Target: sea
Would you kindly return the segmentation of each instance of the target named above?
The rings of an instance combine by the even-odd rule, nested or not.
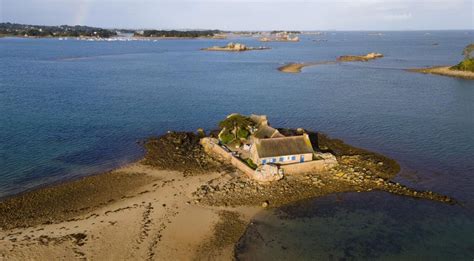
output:
[[[455,64],[462,60],[462,49],[474,40],[474,30],[463,31],[355,32],[331,31],[315,34],[302,35],[300,42],[259,42],[257,38],[163,40],[153,41],[95,41],[46,39],[0,38],[0,197],[6,197],[36,188],[107,171],[140,159],[144,152],[140,142],[148,137],[162,134],[170,130],[194,131],[198,128],[215,129],[219,120],[231,113],[268,115],[270,123],[276,127],[304,128],[326,133],[353,145],[381,153],[398,161],[403,169],[394,180],[413,188],[431,190],[455,198],[460,204],[452,205],[398,196],[378,191],[363,193],[342,193],[305,201],[258,214],[236,246],[236,258],[247,260],[474,260],[474,81],[408,72],[408,68]],[[370,52],[383,53],[383,58],[367,62],[318,65],[304,68],[300,74],[283,74],[276,69],[288,62],[312,62],[333,61],[340,55],[366,54]],[[230,41],[243,43],[249,46],[268,46],[270,50],[242,52],[206,52],[199,49],[217,45],[225,45]]]

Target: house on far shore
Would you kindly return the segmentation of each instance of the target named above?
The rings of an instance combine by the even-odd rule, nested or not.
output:
[[[298,136],[291,136],[287,137],[280,134],[282,136],[259,139],[255,139],[250,149],[250,158],[256,165],[275,164],[283,165],[285,164],[300,163],[314,160],[313,159],[313,149],[309,137],[306,133]]]

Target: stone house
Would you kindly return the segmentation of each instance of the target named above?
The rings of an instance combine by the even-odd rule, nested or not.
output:
[[[280,134],[281,136],[272,138],[254,139],[250,151],[250,158],[256,165],[275,164],[281,164],[279,165],[287,164],[305,162],[313,160],[313,148],[309,136],[305,134],[298,136],[292,136],[286,137]]]

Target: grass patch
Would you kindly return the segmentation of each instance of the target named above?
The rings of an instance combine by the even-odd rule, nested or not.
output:
[[[249,158],[245,160],[245,162],[250,168],[255,169],[257,168],[257,165]]]

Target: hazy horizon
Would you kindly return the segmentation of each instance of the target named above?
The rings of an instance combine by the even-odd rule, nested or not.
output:
[[[58,0],[4,0],[0,5],[0,21],[26,24],[49,25],[83,25],[107,28],[136,29],[216,29],[234,31],[292,30],[311,31],[414,31],[437,30],[474,30],[473,18],[474,8],[473,0],[426,0],[413,2],[408,0],[366,0],[344,1],[314,0],[297,0],[291,2],[287,0],[262,0],[258,1],[244,0],[179,0],[175,1],[161,0],[142,0],[138,1],[126,0],[71,0],[66,2]]]

